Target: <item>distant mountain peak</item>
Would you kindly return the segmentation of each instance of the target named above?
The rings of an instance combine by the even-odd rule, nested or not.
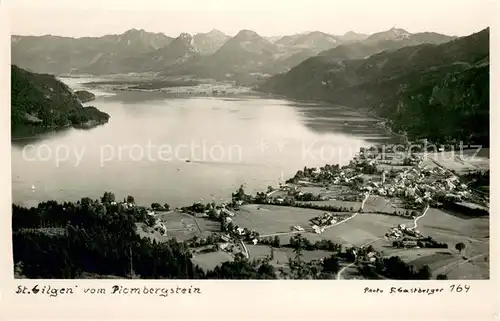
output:
[[[349,31],[347,32],[342,36],[350,36],[361,35],[363,34],[353,31]]]
[[[193,36],[193,46],[203,55],[210,55],[216,52],[230,37],[222,32],[216,29],[212,29],[212,30],[206,33],[198,33]]]
[[[188,33],[181,33],[178,37],[174,39],[170,45],[173,46],[182,45],[180,46],[189,47],[191,52],[196,50],[193,47],[194,39],[192,35]]]
[[[244,30],[240,30],[236,36],[237,37],[259,37],[259,35],[254,31],[247,29],[242,29]]]
[[[390,29],[376,33],[373,34],[368,37],[368,40],[376,42],[384,40],[399,40],[407,38],[411,36],[411,33],[410,33],[404,29],[394,27],[390,28]]]
[[[302,34],[296,34],[284,37],[277,41],[276,42],[277,45],[287,48],[292,48],[302,50],[308,50],[312,52],[317,53],[331,48],[337,45],[340,39],[336,36],[330,35],[320,31],[312,31]]]
[[[124,35],[138,34],[142,34],[146,32],[145,31],[144,29],[139,29],[134,28],[130,29],[124,32]]]
[[[225,36],[227,35],[223,32],[219,30],[214,28],[215,29],[210,30],[207,34],[208,35],[223,36]]]
[[[312,31],[305,34],[306,35],[313,36],[320,35],[331,36],[323,32],[319,31]]]
[[[339,37],[344,41],[349,42],[353,42],[360,41],[364,40],[369,37],[367,34],[360,33],[353,31],[349,31],[345,33],[343,33],[345,34]]]
[[[188,33],[181,33],[178,38],[178,39],[186,41],[190,41],[192,39],[192,35]]]
[[[137,29],[133,28],[126,31],[122,34],[117,36],[125,37],[123,38],[127,39],[132,40],[139,38],[143,39],[151,37],[166,37],[163,33],[159,33],[149,32],[143,29]]]
[[[400,28],[392,27],[389,31],[393,33],[398,35],[405,34],[409,34],[409,32],[404,29]]]

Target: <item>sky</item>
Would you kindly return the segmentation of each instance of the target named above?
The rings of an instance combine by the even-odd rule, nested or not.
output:
[[[353,31],[370,34],[396,27],[412,32],[432,31],[455,36],[464,36],[478,31],[490,26],[493,21],[493,8],[499,8],[494,0],[323,0],[183,0],[176,1],[164,0],[26,0],[2,0],[10,9],[10,19],[11,33],[19,35],[43,35],[47,34],[76,37],[91,36],[101,36],[107,34],[119,34],[131,28],[142,29],[151,32],[161,32],[174,38],[184,31],[193,34],[218,29],[229,35],[235,35],[240,29],[251,29],[263,36],[276,36],[316,30],[333,34],[343,34],[348,31]]]

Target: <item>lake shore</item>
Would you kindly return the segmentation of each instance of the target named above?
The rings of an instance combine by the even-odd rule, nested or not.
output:
[[[412,166],[401,165],[400,160],[394,157],[390,160],[398,174],[385,177],[383,167],[386,163],[378,157],[378,147],[368,149],[360,149],[359,153],[347,166],[327,165],[317,168],[305,168],[276,187],[269,186],[267,191],[259,191],[254,194],[247,194],[242,186],[231,195],[232,201],[217,203],[196,202],[191,205],[171,209],[168,204],[153,203],[149,206],[140,206],[131,195],[122,201],[115,201],[114,194],[106,192],[101,199],[103,205],[144,213],[145,222],[136,222],[136,233],[142,238],[166,244],[172,239],[187,244],[195,262],[207,271],[220,264],[234,260],[241,255],[250,260],[266,259],[271,254],[270,264],[276,268],[285,267],[288,258],[294,259],[293,242],[296,237],[304,239],[304,257],[307,262],[319,262],[332,255],[339,255],[346,268],[355,265],[368,265],[372,256],[381,261],[400,253],[403,261],[420,267],[422,259],[439,273],[450,260],[461,260],[449,247],[465,237],[469,237],[468,247],[474,255],[487,256],[487,225],[488,209],[469,207],[469,214],[450,214],[446,208],[438,203],[439,196],[433,192],[436,185],[448,193],[469,193],[467,187],[443,184],[441,180],[454,181],[459,177],[426,160],[408,153]],[[482,279],[487,278],[488,266],[473,266],[473,271]],[[434,233],[436,225],[449,226],[450,215],[453,231]],[[350,269],[343,279],[358,278],[361,273],[359,269]],[[64,235],[64,228],[44,230],[40,228],[33,230],[44,233],[59,233]],[[361,253],[359,258],[347,256],[353,248]],[[408,193],[409,189],[425,190],[425,194],[418,195]],[[453,275],[461,275],[466,272],[455,270]],[[376,179],[381,169],[382,180]],[[428,173],[432,179],[423,179]],[[81,203],[93,202],[88,198]],[[432,214],[426,215],[431,206]],[[468,202],[474,198],[467,196]],[[343,268],[338,276],[345,272]]]

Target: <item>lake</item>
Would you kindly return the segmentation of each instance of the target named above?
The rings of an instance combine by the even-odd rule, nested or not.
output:
[[[44,200],[78,200],[84,197],[99,198],[106,191],[113,191],[119,200],[131,194],[138,204],[149,205],[153,202],[168,203],[173,206],[187,205],[200,200],[217,202],[229,199],[231,195],[242,183],[248,192],[266,189],[268,185],[276,186],[290,177],[300,168],[330,164],[347,164],[360,147],[383,142],[396,142],[383,129],[374,127],[375,120],[344,107],[244,96],[233,98],[216,97],[176,98],[161,93],[131,92],[108,93],[92,89],[97,99],[85,105],[92,105],[111,115],[109,123],[89,130],[67,129],[39,137],[12,140],[12,196],[15,203],[30,206]],[[74,89],[80,89],[90,79],[61,79]]]

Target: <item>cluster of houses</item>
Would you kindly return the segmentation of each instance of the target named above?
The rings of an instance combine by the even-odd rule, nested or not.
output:
[[[360,263],[373,263],[378,259],[377,254],[378,253],[374,251],[370,251],[365,254],[360,256],[356,256],[356,260]]]
[[[416,237],[420,237],[422,236],[420,232],[418,230],[411,228],[406,227],[404,224],[399,224],[399,225],[390,229],[386,236],[391,239],[396,240],[403,238],[405,236]]]
[[[292,232],[293,231],[296,231],[301,232],[305,230],[305,229],[298,225],[295,225],[291,227]]]
[[[439,167],[430,169],[417,166],[409,170],[398,173],[393,184],[396,189],[398,196],[403,196],[419,204],[443,197],[444,199],[454,201],[459,201],[467,199],[472,195],[465,184],[461,184],[458,177],[454,175],[448,175]]]
[[[375,195],[394,197],[400,197],[418,206],[438,199],[458,202],[468,200],[471,196],[471,192],[465,184],[460,183],[459,178],[440,167],[428,168],[422,166],[422,158],[413,155],[405,159],[405,163],[413,167],[397,170],[394,169],[381,171],[381,180],[376,182],[369,180],[359,189]],[[353,160],[353,165],[367,162],[366,154],[362,157],[358,157]],[[377,160],[368,158],[370,162],[374,164],[382,162]]]
[[[330,213],[326,212],[322,215],[317,217],[312,218],[310,221],[312,225],[311,226],[315,233],[320,234],[324,231],[325,227],[335,224],[338,220]]]
[[[356,262],[359,263],[369,264],[381,259],[381,253],[377,252],[372,248],[366,248],[360,247],[362,248],[353,248],[346,250],[351,253],[352,253],[353,257],[354,257]]]

